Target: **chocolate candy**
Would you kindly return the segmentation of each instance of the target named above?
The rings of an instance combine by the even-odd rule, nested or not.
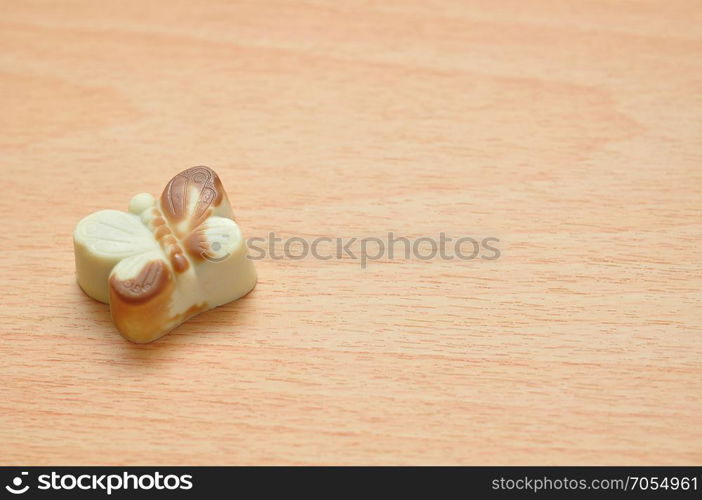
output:
[[[104,210],[93,213],[80,221],[73,232],[78,284],[92,298],[109,304],[113,321],[122,335],[133,342],[144,343],[155,340],[196,314],[237,299],[249,292],[256,284],[256,275],[253,263],[247,258],[245,241],[234,219],[230,204],[217,174],[208,167],[200,166],[185,170],[171,179],[158,200],[146,193],[135,195],[129,205],[129,211]]]

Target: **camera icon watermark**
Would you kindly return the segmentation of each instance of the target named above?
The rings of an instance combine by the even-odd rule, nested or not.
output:
[[[22,487],[23,481],[23,477],[28,475],[28,472],[23,471],[20,476],[14,477],[12,481],[12,485],[6,485],[5,487],[7,491],[13,494],[17,495],[26,493],[29,489],[29,484]]]
[[[210,242],[206,247],[201,250],[200,255],[204,260],[215,263],[221,262],[227,260],[231,255],[227,248],[226,241],[230,238],[230,234],[222,233],[224,234],[215,235],[215,240]]]

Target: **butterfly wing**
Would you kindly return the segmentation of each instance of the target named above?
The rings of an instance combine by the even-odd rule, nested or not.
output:
[[[136,215],[114,210],[102,210],[87,216],[78,223],[74,232],[74,244],[76,257],[77,279],[82,289],[91,297],[102,302],[108,302],[108,294],[107,279],[114,266],[123,259],[143,253],[158,249],[158,245],[152,233],[147,229]]]
[[[139,343],[150,342],[164,334],[179,323],[171,315],[171,304],[176,282],[172,268],[168,264],[162,251],[155,250],[126,258],[119,262],[110,273],[109,282],[109,294],[111,315],[119,331],[128,339]]]
[[[196,166],[188,169],[178,174],[169,181],[161,196],[160,202],[162,212],[172,227],[174,227],[178,236],[184,237],[191,231],[212,215],[233,218],[231,207],[219,177],[213,170],[205,166]]]
[[[126,257],[154,249],[157,245],[150,230],[145,227],[138,216],[128,213],[115,210],[101,210],[86,217],[78,223],[74,235],[80,242],[93,252],[108,256]]]
[[[196,262],[207,261],[216,263],[224,260],[239,248],[243,246],[243,237],[238,226],[232,219],[214,216],[209,218],[197,227],[193,229],[184,241],[184,247],[190,258]]]
[[[212,216],[191,232],[184,242],[184,247],[196,269],[204,300],[212,307],[220,305],[237,299],[252,289],[256,281],[256,275],[253,263],[247,256],[245,240],[238,225],[233,220],[222,217]]]

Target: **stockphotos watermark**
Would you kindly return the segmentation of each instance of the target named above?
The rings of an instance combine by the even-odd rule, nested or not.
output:
[[[499,238],[492,236],[483,237],[469,236],[448,236],[444,231],[435,236],[425,236],[414,238],[399,236],[392,232],[388,232],[385,238],[373,237],[336,237],[322,236],[311,239],[299,236],[282,237],[271,231],[266,237],[252,237],[246,240],[249,260],[260,260],[268,258],[274,260],[301,260],[309,258],[325,261],[335,259],[358,260],[362,269],[366,269],[371,261],[403,259],[426,261],[437,259],[446,261],[457,260],[467,261],[478,259],[490,261],[500,259]],[[221,245],[215,241],[212,245],[212,252],[203,253],[203,257],[214,262],[224,260],[228,255],[220,255]]]
[[[103,474],[84,474],[58,473],[53,471],[49,474],[37,475],[35,487],[37,490],[50,491],[84,491],[101,492],[111,495],[114,491],[127,490],[191,490],[193,486],[193,479],[191,474],[163,474],[157,471],[153,473],[132,473],[126,472]],[[6,491],[14,495],[21,495],[32,489],[26,480],[29,472],[23,471],[20,475],[13,478],[10,484],[5,486]]]

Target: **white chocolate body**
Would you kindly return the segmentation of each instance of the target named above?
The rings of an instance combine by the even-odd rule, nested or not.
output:
[[[207,205],[207,211],[202,211],[204,190],[196,177],[192,182],[171,189],[182,189],[174,195],[177,201],[186,200],[179,209],[187,214],[180,220],[176,219],[177,209],[164,203],[174,204],[172,199],[164,196],[157,200],[146,192],[133,197],[129,205],[130,213],[107,209],[90,215],[79,222],[74,233],[77,280],[84,292],[96,300],[110,304],[113,320],[122,334],[130,340],[141,343],[155,340],[193,315],[237,299],[249,292],[256,284],[256,274],[252,261],[248,258],[244,238],[233,218],[231,208],[225,195],[218,205]],[[199,223],[193,227],[193,220]]]

